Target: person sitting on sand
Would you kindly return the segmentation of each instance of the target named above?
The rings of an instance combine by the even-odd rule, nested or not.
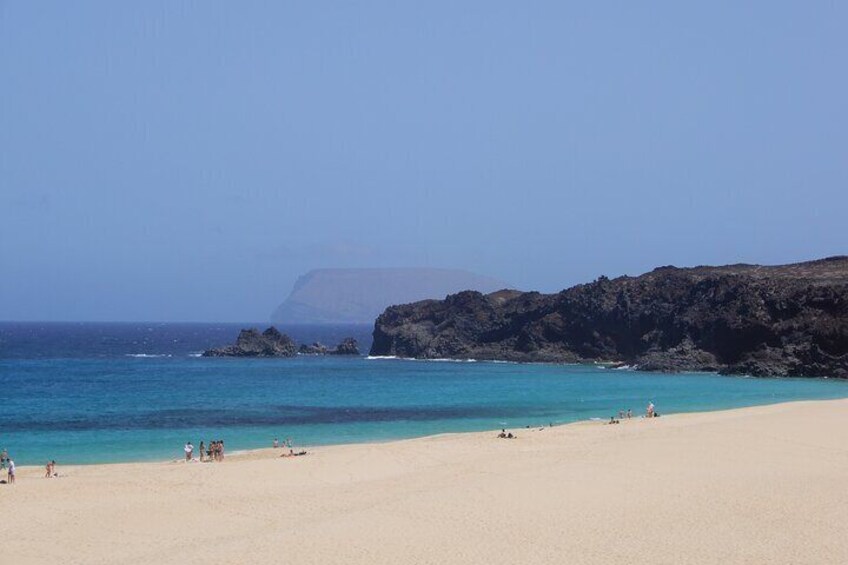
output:
[[[619,424],[620,422],[620,420],[615,419],[614,416],[611,416],[609,421],[608,424]]]
[[[507,436],[507,435],[504,428],[498,435],[497,437],[500,438],[506,438]]]
[[[511,432],[507,434],[506,438],[509,439],[514,439],[518,437],[514,435]]]

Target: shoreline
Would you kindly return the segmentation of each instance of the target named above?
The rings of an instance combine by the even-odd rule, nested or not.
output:
[[[450,431],[402,438],[379,439],[341,443],[317,444],[298,444],[295,450],[306,450],[310,456],[316,452],[346,448],[361,448],[437,440],[441,438],[486,437],[495,437],[502,428],[517,435],[545,430],[570,427],[607,425],[609,420],[600,416],[591,418],[559,423],[552,426],[540,425],[517,427],[494,428],[485,430],[459,431]],[[653,421],[679,419],[691,416],[702,416],[776,407],[815,403],[848,402],[848,396],[836,399],[785,401],[739,407],[710,410],[662,414],[655,420],[645,418],[644,414],[634,415],[631,419],[623,418],[618,425],[632,425],[638,421]],[[61,469],[129,466],[186,465],[184,458],[176,457],[167,459],[131,460],[123,461],[88,463],[56,463]],[[285,448],[261,447],[259,448],[238,449],[225,453],[225,462],[250,461],[260,459],[273,459],[272,454],[279,458]],[[15,465],[19,471],[44,470],[44,465]],[[190,464],[220,464],[220,462],[202,461],[195,457]],[[5,475],[0,470],[0,480],[5,480]]]
[[[203,465],[169,461],[58,467],[59,480],[44,480],[42,467],[21,467],[16,485],[0,485],[0,496],[11,519],[6,522],[3,556],[16,563],[234,563],[272,562],[378,564],[414,563],[500,564],[609,563],[848,563],[848,541],[843,532],[848,513],[844,476],[848,476],[848,399],[788,402],[708,412],[679,413],[652,419],[634,418],[615,425],[586,420],[548,428],[514,429],[516,440],[498,439],[496,431],[451,433],[380,443],[348,444],[320,448],[304,457],[279,458],[279,449],[267,448],[229,455],[223,463]]]

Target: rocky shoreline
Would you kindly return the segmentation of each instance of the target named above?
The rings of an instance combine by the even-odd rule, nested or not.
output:
[[[468,290],[442,299],[388,307],[376,320],[371,355],[431,359],[440,358],[572,363],[610,361],[649,371],[709,371],[760,376],[827,376],[848,379],[848,257],[842,256],[782,266],[737,265],[687,268],[662,267],[637,277],[601,278],[591,283],[576,286],[555,294],[504,290],[486,295]]]
[[[332,349],[317,342],[310,345],[305,344],[298,347],[292,339],[272,326],[260,333],[258,329],[253,328],[241,330],[234,345],[210,349],[203,352],[203,357],[276,357],[287,358],[294,357],[299,354],[312,355],[360,355],[357,342],[354,338],[346,338],[336,347]]]

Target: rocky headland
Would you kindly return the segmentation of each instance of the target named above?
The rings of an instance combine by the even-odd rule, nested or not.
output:
[[[736,265],[688,268],[662,267],[637,277],[602,278],[549,295],[535,292],[499,291],[487,295],[469,290],[441,299],[389,307],[376,319],[370,355],[428,358],[481,359],[529,362],[597,362],[627,364],[646,371],[705,371],[762,376],[828,376],[848,379],[848,257],[840,256],[809,262],[780,266]]]
[[[234,345],[210,349],[203,352],[204,357],[295,357],[298,353],[316,355],[360,355],[357,342],[354,338],[345,338],[336,348],[331,349],[324,345],[317,342],[311,345],[301,345],[299,349],[295,342],[287,335],[282,333],[273,326],[260,333],[258,329],[245,329],[241,330]]]

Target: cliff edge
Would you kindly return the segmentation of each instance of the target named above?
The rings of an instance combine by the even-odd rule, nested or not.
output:
[[[461,292],[445,298],[389,307],[376,319],[371,355],[423,358],[467,358],[537,362],[611,362],[634,365],[643,370],[676,371],[706,371],[763,376],[829,376],[848,379],[848,257],[842,256],[782,266],[736,265],[688,268],[662,267],[637,277],[603,278],[549,295],[532,292],[502,291],[486,295],[479,292]]]

